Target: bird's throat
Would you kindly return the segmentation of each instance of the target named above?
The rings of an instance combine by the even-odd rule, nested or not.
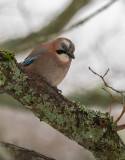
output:
[[[58,58],[61,60],[59,61],[65,62],[65,63],[69,61],[70,57],[66,54],[65,53],[63,54],[58,55]]]

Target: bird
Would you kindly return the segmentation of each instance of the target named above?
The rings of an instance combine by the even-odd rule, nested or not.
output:
[[[69,39],[65,38],[57,38],[57,39],[38,45],[28,56],[22,63],[22,64],[26,69],[29,73],[30,71],[39,75],[45,79],[51,86],[56,87],[60,84],[65,77],[70,67],[73,58],[74,59],[75,59],[74,50],[75,52],[75,47],[73,43]]]

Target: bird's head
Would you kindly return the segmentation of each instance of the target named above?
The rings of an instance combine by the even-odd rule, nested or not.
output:
[[[75,47],[73,43],[68,39],[66,38],[59,38],[55,40],[53,44],[55,46],[53,46],[57,56],[61,61],[66,62],[67,62],[72,59],[75,59],[74,53],[75,49]]]

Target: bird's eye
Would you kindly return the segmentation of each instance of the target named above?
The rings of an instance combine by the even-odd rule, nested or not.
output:
[[[67,47],[65,43],[61,43],[61,47],[65,50],[67,50]]]

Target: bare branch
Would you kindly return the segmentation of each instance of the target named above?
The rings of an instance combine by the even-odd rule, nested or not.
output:
[[[121,104],[122,104],[124,103],[119,100],[114,96],[107,90],[105,88],[101,88],[106,91],[110,96]]]
[[[82,8],[88,4],[92,0],[72,0],[70,4],[59,14],[57,12],[57,16],[52,19],[46,26],[42,28],[37,32],[30,33],[30,34],[25,37],[21,38],[21,37],[17,39],[13,39],[6,41],[1,44],[0,45],[0,49],[6,49],[20,52],[23,51],[33,48],[34,46],[49,40],[56,38],[61,34],[61,32],[63,29],[77,12]]]
[[[113,0],[107,4],[93,13],[89,15],[89,16],[82,20],[71,26],[67,29],[66,29],[63,31],[61,32],[66,32],[73,29],[73,28],[77,27],[82,24],[86,22],[91,19],[97,15],[101,12],[110,7],[113,3],[117,1],[118,0]]]
[[[125,124],[121,125],[120,125],[116,127],[117,131],[119,131],[125,129]]]
[[[103,76],[103,78],[106,76],[109,71],[109,67],[106,72]]]
[[[125,112],[125,111],[124,107],[120,115],[115,122],[116,125],[120,119],[121,119]]]
[[[75,14],[83,7],[87,5],[92,0],[73,0],[68,7],[53,20],[46,26],[39,31],[37,32],[32,33],[27,36],[23,38],[21,38],[9,40],[0,44],[0,48],[3,49],[5,49],[17,51],[19,52],[25,50],[27,47],[27,49],[31,49],[34,46],[39,44],[37,43],[41,43],[55,38],[61,34],[70,30],[86,22],[103,11],[107,8],[111,6],[113,3],[117,1],[118,0],[113,0],[101,8],[90,15],[84,19],[78,22],[72,26],[71,25],[68,29],[64,29],[64,28]]]
[[[107,84],[104,78],[107,74],[109,71],[109,69],[107,69],[107,70],[103,76],[101,75],[100,75],[94,71],[89,67],[90,72],[91,71],[96,75],[100,77],[103,81],[105,86],[116,92],[120,94],[122,98],[122,102],[119,100],[114,96],[107,90],[103,88],[102,89],[106,91],[112,98],[121,104],[123,104],[123,109],[120,115],[115,122],[116,125],[120,119],[121,119],[125,112],[125,102],[124,98],[123,91],[117,90]]]

